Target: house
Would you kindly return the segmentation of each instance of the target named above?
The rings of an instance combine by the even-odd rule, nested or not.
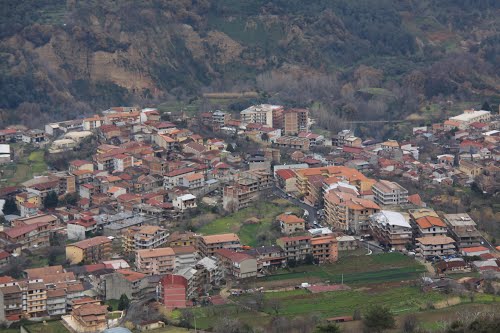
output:
[[[210,257],[214,255],[216,250],[224,248],[224,249],[239,250],[241,249],[241,245],[239,237],[233,233],[228,233],[226,234],[221,234],[202,236],[198,238],[198,242],[196,246],[202,255]]]
[[[182,182],[181,185],[190,189],[197,189],[203,187],[205,184],[204,178],[203,174],[199,173],[194,173],[185,176],[182,178]]]
[[[196,208],[197,206],[196,200],[196,196],[195,196],[191,194],[187,194],[176,197],[172,202],[174,207],[181,211],[184,211],[191,208]]]
[[[175,252],[169,247],[164,248],[149,249],[139,250],[136,251],[136,267],[138,271],[145,274],[152,275],[165,274],[173,271],[175,266]]]
[[[491,251],[487,248],[483,246],[476,246],[472,247],[462,248],[460,251],[463,256],[468,256],[472,257],[473,256],[480,256],[484,254],[489,254],[490,252]]]
[[[77,332],[87,333],[94,332],[100,332],[107,328],[107,312],[108,314],[107,306],[103,305],[91,304],[84,304],[75,308],[74,308],[71,315],[67,317],[63,315],[63,321]]]
[[[373,185],[372,189],[374,194],[374,201],[380,205],[400,205],[408,203],[408,191],[403,187],[397,183],[385,180],[381,180]]]
[[[82,240],[86,238],[86,236],[93,232],[97,230],[97,224],[95,220],[90,216],[83,216],[79,219],[68,222],[67,227],[67,232],[68,240]]]
[[[455,241],[451,238],[447,236],[423,236],[425,237],[416,238],[417,252],[419,254],[425,258],[431,256],[445,256],[456,253],[455,246]]]
[[[459,167],[458,169],[470,178],[472,179],[478,176],[482,173],[483,167],[480,165],[468,160],[461,159],[459,162]]]
[[[305,220],[296,216],[292,214],[289,214],[285,213],[280,215],[275,219],[280,223],[281,232],[288,235],[295,233],[300,232],[305,230]]]
[[[41,130],[37,129],[33,129],[22,133],[22,140],[24,143],[31,144],[39,144],[45,142],[46,140],[45,132]]]
[[[436,266],[437,273],[440,274],[448,272],[461,271],[465,270],[467,267],[467,265],[464,259],[460,258],[452,258],[450,259],[446,259],[437,263]]]
[[[190,267],[194,266],[199,259],[199,254],[194,246],[181,246],[179,247],[172,247],[175,257],[175,261],[174,266],[175,268]]]
[[[217,258],[220,266],[223,267],[223,271],[225,276],[230,277],[237,279],[249,278],[257,276],[257,260],[252,256],[242,252],[236,252],[232,250],[222,248],[215,251],[215,255]]]
[[[67,260],[69,260],[71,264],[77,264],[82,262],[87,263],[98,263],[102,261],[110,258],[111,254],[111,245],[112,241],[108,237],[102,236],[99,236],[87,239],[74,243],[66,245],[66,256]]]

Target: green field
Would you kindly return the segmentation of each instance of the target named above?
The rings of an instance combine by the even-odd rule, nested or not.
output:
[[[398,253],[389,253],[369,256],[345,257],[341,257],[338,262],[333,264],[308,266],[301,266],[296,268],[279,270],[276,274],[265,277],[258,281],[266,282],[292,280],[301,279],[305,282],[312,280],[319,280],[328,281],[331,283],[340,283],[343,277],[344,283],[351,284],[366,284],[410,280],[415,279],[421,274],[426,271],[425,267],[414,260],[408,257]]]
[[[197,232],[207,235],[232,232],[237,233],[244,245],[257,246],[258,244],[257,236],[260,234],[268,234],[270,230],[272,221],[280,214],[284,212],[292,212],[299,215],[303,213],[301,209],[291,205],[287,202],[276,201],[274,202],[260,202],[255,205],[239,211],[228,216],[216,219],[198,230]],[[245,220],[256,216],[261,222],[257,224],[244,224]],[[273,243],[274,239],[267,239],[266,242]]]
[[[5,179],[6,185],[17,185],[33,178],[33,176],[43,174],[47,169],[47,165],[44,160],[44,150],[39,150],[28,153],[24,153],[23,147],[17,144],[13,144],[11,148],[14,154],[20,154],[22,155],[17,163],[2,165],[0,169],[3,173],[2,178]]]
[[[415,312],[426,309],[429,304],[446,299],[445,295],[437,292],[422,293],[418,287],[399,287],[381,290],[383,291],[360,290],[340,291],[315,294],[300,290],[303,293],[298,295],[297,291],[274,293],[266,293],[266,299],[272,299],[277,300],[281,303],[280,315],[293,316],[311,313],[319,314],[323,317],[330,317],[346,315],[352,315],[355,309],[358,308],[362,311],[374,305],[383,305],[387,306],[395,313]],[[263,309],[267,313],[271,314],[275,311],[268,306]]]
[[[61,321],[49,321],[44,324],[45,323],[29,324],[24,326],[25,329],[30,333],[44,333],[48,332],[53,333],[70,333],[62,323]]]

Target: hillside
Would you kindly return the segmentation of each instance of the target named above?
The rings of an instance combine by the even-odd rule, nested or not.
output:
[[[312,3],[299,0],[174,0],[120,1],[30,0],[4,3],[0,23],[0,125],[22,122],[34,126],[47,119],[64,119],[112,105],[191,98],[203,91],[226,91],[255,88],[277,102],[309,106],[314,102],[320,102],[340,117],[347,119],[390,117],[405,117],[418,111],[425,101],[434,98],[468,101],[488,100],[494,104],[500,99],[500,82],[496,68],[500,68],[500,15],[500,2],[493,0],[376,0],[319,0]]]

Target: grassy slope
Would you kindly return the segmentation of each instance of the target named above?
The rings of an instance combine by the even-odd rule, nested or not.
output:
[[[221,233],[234,232],[238,234],[243,244],[253,246],[257,246],[257,241],[256,236],[260,233],[269,231],[271,227],[272,222],[276,216],[286,211],[290,211],[300,215],[302,209],[286,204],[282,204],[264,202],[260,202],[251,207],[242,210],[228,216],[217,219],[206,225],[197,231],[203,234],[209,235]],[[252,217],[256,217],[260,219],[260,224],[242,224],[245,220]]]
[[[391,253],[378,255],[340,258],[338,262],[334,264],[317,266],[303,266],[292,269],[279,271],[278,274],[262,278],[262,281],[282,281],[300,278],[305,282],[309,279],[326,281],[327,279],[331,283],[340,283],[343,275],[344,282],[350,284],[360,284],[408,280],[418,277],[421,273],[425,272],[425,268],[414,260],[408,257],[398,253]]]

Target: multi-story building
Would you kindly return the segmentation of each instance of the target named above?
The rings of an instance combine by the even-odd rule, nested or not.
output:
[[[401,213],[392,211],[387,211],[383,210],[378,213],[374,214],[370,217],[370,232],[375,239],[378,240],[381,245],[398,250],[403,250],[407,243],[411,243],[412,239],[412,229],[408,221],[409,218]]]
[[[424,257],[433,256],[444,256],[452,254],[456,252],[455,247],[455,241],[451,238],[447,236],[424,236],[416,239],[417,251],[420,255]]]
[[[22,292],[18,284],[14,285],[0,287],[0,322],[3,322],[7,320],[12,321],[19,320],[23,312],[23,301]]]
[[[454,238],[459,249],[464,248],[478,246],[481,244],[481,235],[476,228],[476,224],[474,220],[466,213],[461,213],[457,214],[445,214],[444,219],[449,228],[448,228],[451,235]]]
[[[153,275],[164,274],[169,273],[173,271],[175,267],[175,253],[172,248],[168,247],[164,248],[160,248],[141,250],[136,250],[136,267],[139,272],[146,274]]]
[[[122,242],[123,248],[125,252],[132,252],[137,250],[152,249],[159,247],[167,243],[168,238],[169,234],[166,229],[158,226],[145,225],[141,226],[135,226],[123,231],[122,236]]]
[[[23,306],[28,317],[38,317],[47,315],[47,290],[45,285],[43,282],[39,282],[31,283],[25,282],[20,284],[23,291]]]
[[[202,236],[198,238],[197,248],[203,256],[209,257],[214,255],[216,250],[221,249],[241,250],[241,245],[239,237],[233,233],[227,233],[225,234],[221,234]]]
[[[234,185],[224,187],[223,192],[223,208],[228,211],[235,211],[249,206],[253,202],[257,200],[261,192],[262,191],[269,188],[273,185],[272,174],[263,170],[257,169],[243,172],[238,178]]]
[[[483,110],[478,111],[474,110],[465,110],[462,114],[449,118],[449,120],[457,124],[459,129],[463,130],[468,128],[471,124],[477,122],[486,123],[490,121],[491,117],[491,112]]]
[[[289,109],[285,111],[283,116],[284,118],[284,135],[296,135],[300,132],[309,132],[309,116],[308,118],[309,111],[306,109]]]
[[[282,128],[283,107],[281,106],[265,104],[251,106],[240,112],[240,117],[242,122],[247,123],[254,123],[266,125],[273,128]]]
[[[192,232],[186,231],[188,232],[182,232],[176,231],[174,232],[168,236],[167,242],[170,247],[196,246],[199,235],[196,234]]]
[[[325,218],[327,224],[336,229],[345,231],[349,230],[353,232],[358,233],[368,230],[368,221],[370,216],[380,211],[380,207],[375,203],[368,199],[359,198],[355,189],[349,188],[353,186],[339,186],[334,190],[328,191],[324,196]]]
[[[50,241],[49,241],[51,229],[49,223],[43,222],[28,225],[18,226],[0,231],[0,238],[4,239],[8,243],[13,244],[17,244],[21,250],[28,249],[41,248],[46,247],[50,245]]]
[[[215,256],[217,257],[219,264],[223,269],[224,275],[228,277],[232,277],[238,279],[248,278],[257,276],[257,261],[254,257],[249,255],[242,252],[236,252],[232,250],[226,249],[219,249],[215,251]]]
[[[317,236],[310,239],[311,253],[315,261],[320,264],[336,262],[338,259],[338,248],[337,241],[334,235],[330,233],[330,235]]]
[[[287,259],[287,261],[293,260],[298,261],[303,261],[309,253],[310,255],[312,251],[310,242],[311,236],[305,235],[304,236],[284,237],[277,239],[276,244],[282,248]]]
[[[281,232],[287,235],[288,235],[306,230],[305,229],[305,220],[296,216],[292,214],[289,214],[285,213],[280,215],[275,219],[280,223]]]
[[[87,264],[94,263],[98,263],[102,261],[110,258],[111,254],[111,246],[112,240],[107,237],[103,236],[98,236],[92,238],[83,240],[75,243],[70,244],[66,246],[66,256],[67,260],[69,260],[71,264],[77,264],[82,262]]]
[[[408,191],[400,185],[395,182],[387,181],[385,180],[381,180],[373,185],[374,201],[380,205],[400,205],[408,203]]]
[[[322,193],[325,192],[325,186],[328,187],[339,182],[343,182],[355,186],[361,197],[367,196],[372,194],[372,186],[375,182],[374,180],[368,178],[360,172],[354,169],[343,166],[329,166],[325,167],[298,169],[294,170],[296,175],[296,183],[298,192],[304,197],[306,201],[314,205],[320,204],[322,201]],[[315,185],[316,183],[320,184],[319,188]]]
[[[249,250],[245,251],[245,253],[251,255],[257,259],[258,270],[262,271],[284,267],[286,264],[286,258],[282,248],[276,245],[271,245],[269,246],[264,246],[253,248]]]
[[[293,136],[283,136],[278,138],[277,138],[274,143],[275,147],[285,148],[296,149],[301,150],[308,151],[311,145],[311,141],[307,138],[301,138]]]
[[[103,305],[89,304],[85,304],[73,309],[71,317],[72,320],[68,323],[75,331],[80,332],[101,332],[107,328],[107,306]]]
[[[67,295],[65,289],[47,289],[47,295],[46,306],[47,312],[49,316],[55,316],[62,315],[66,314],[67,310]]]
[[[174,264],[175,268],[186,267],[190,267],[194,266],[199,259],[199,254],[194,246],[182,246],[178,247],[171,247],[175,255],[175,262]]]
[[[410,214],[412,217],[411,221],[414,225],[414,233],[416,237],[439,236],[446,236],[448,232],[448,229],[444,221],[436,215],[436,216],[431,215],[418,217],[415,219],[413,219],[413,215],[410,210]]]
[[[157,287],[157,297],[158,301],[164,305],[168,309],[183,308],[187,308],[187,294],[188,282],[186,278],[182,276],[174,274],[168,274],[162,277]]]
[[[483,166],[479,164],[463,159],[462,158],[459,162],[459,168],[457,168],[471,179],[473,179],[481,174],[483,170]]]

